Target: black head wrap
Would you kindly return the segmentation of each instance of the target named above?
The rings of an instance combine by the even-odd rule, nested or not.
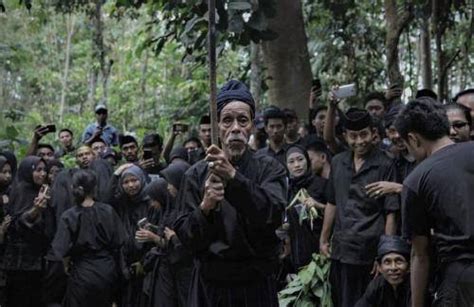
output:
[[[4,166],[4,165],[8,163],[9,164],[10,164],[8,160],[5,156],[1,155],[0,156],[0,172],[1,170]]]
[[[360,109],[356,108],[351,108],[346,112],[345,117],[345,128],[349,130],[355,131],[359,131],[368,127],[372,125],[372,120],[370,114],[365,110]]]
[[[219,115],[227,104],[233,101],[240,101],[245,103],[249,105],[251,109],[251,114],[254,118],[255,110],[255,103],[252,95],[249,90],[245,84],[239,81],[235,80],[230,80],[221,88],[217,96],[217,111]]]
[[[189,164],[180,162],[181,163],[175,163],[171,164],[163,170],[162,169],[161,174],[166,180],[168,182],[172,185],[178,190],[179,190],[181,181],[186,171],[188,170],[190,166]]]
[[[401,105],[398,105],[394,106],[385,114],[384,119],[384,124],[385,128],[387,128],[391,126],[395,121],[396,118],[400,112],[402,108],[402,106]]]
[[[173,223],[172,201],[171,196],[168,191],[168,183],[162,178],[158,178],[150,183],[145,189],[145,194],[149,199],[160,202],[161,208],[152,210],[151,214],[151,218],[150,222],[155,225],[168,226]]]
[[[406,241],[399,236],[391,236],[383,235],[379,241],[377,257],[379,261],[386,255],[390,253],[394,253],[401,254],[408,261],[410,258],[411,247]]]
[[[22,160],[19,166],[17,179],[19,183],[22,182],[26,182],[32,184],[34,183],[33,178],[33,173],[37,167],[40,162],[47,164],[44,160],[39,157],[35,156],[29,156]]]
[[[181,146],[180,146],[173,148],[173,149],[170,154],[170,158],[169,160],[172,164],[173,159],[178,158],[188,162],[188,153],[187,149]]]
[[[5,152],[1,152],[0,155],[5,157],[8,161],[12,169],[12,177],[14,178],[16,174],[17,170],[17,161],[16,157],[12,152],[6,151]]]

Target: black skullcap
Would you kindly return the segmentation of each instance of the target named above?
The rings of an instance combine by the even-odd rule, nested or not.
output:
[[[400,254],[406,258],[407,262],[410,258],[411,248],[409,244],[403,239],[399,236],[394,236],[382,235],[379,242],[378,247],[377,259],[380,260],[386,255],[393,252],[394,253]]]
[[[119,144],[121,148],[124,144],[133,143],[138,144],[137,140],[131,135],[121,135],[123,134],[119,135]]]
[[[438,97],[436,93],[430,89],[419,89],[416,94],[416,98],[425,97],[430,97],[436,100],[438,99]]]
[[[206,124],[211,124],[211,120],[209,115],[205,115],[201,117],[200,120],[199,124],[201,125]]]
[[[188,153],[187,149],[181,146],[179,146],[174,148],[173,148],[170,154],[170,156],[169,160],[172,164],[172,161],[176,158],[178,158],[188,162]]]
[[[396,118],[400,112],[402,108],[402,105],[395,105],[385,114],[384,119],[384,124],[385,128],[387,128],[391,126],[395,121]]]
[[[346,112],[345,117],[345,128],[349,130],[355,131],[359,131],[372,125],[372,120],[370,115],[366,110],[355,108],[351,108]]]
[[[250,92],[245,84],[239,81],[235,80],[230,80],[221,88],[217,96],[217,111],[219,115],[224,107],[229,103],[233,101],[240,101],[245,103],[249,105],[251,109],[251,114],[253,118],[255,111],[255,103],[253,98]]]
[[[160,135],[156,133],[146,135],[143,139],[143,147],[152,147],[157,145],[161,147],[164,144]]]

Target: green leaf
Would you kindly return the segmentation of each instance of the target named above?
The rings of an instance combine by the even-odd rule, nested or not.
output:
[[[289,304],[293,303],[296,299],[296,297],[287,297],[283,298],[280,298],[279,301],[279,307],[285,307],[292,306]]]
[[[289,288],[286,288],[279,292],[279,295],[290,295],[301,291],[303,287],[302,285],[300,286],[293,287]]]
[[[323,286],[319,286],[317,287],[312,289],[313,291],[313,293],[316,297],[321,298],[322,298],[324,294],[324,290]]]
[[[303,285],[306,285],[310,283],[314,275],[316,269],[316,265],[314,262],[310,262],[310,264],[304,268],[298,273],[298,277],[300,278]]]

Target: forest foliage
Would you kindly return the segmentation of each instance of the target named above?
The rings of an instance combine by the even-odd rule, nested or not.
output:
[[[31,137],[33,128],[40,123],[56,122],[61,127],[71,127],[79,137],[86,125],[94,120],[93,107],[98,103],[106,103],[110,110],[110,122],[123,131],[134,131],[140,136],[151,130],[166,135],[171,122],[175,119],[195,124],[200,116],[208,112],[208,75],[206,59],[207,11],[206,1],[122,0],[40,0],[0,0],[0,102],[2,117],[0,124],[0,139],[13,141],[17,150]],[[333,84],[356,83],[361,97],[366,92],[388,88],[385,45],[386,21],[383,1],[331,1],[301,0],[311,69],[314,76],[321,79],[325,91]],[[472,44],[474,6],[463,1],[436,1],[441,8],[441,13],[433,14],[431,1],[398,1],[399,10],[412,10],[414,18],[400,36],[399,52],[401,73],[404,77],[405,99],[411,97],[415,91],[423,86],[423,52],[420,40],[422,25],[428,22],[431,36],[429,43],[433,70],[432,82],[435,90],[441,70],[446,69],[446,87],[450,96],[473,83],[472,69],[474,64]],[[274,39],[279,35],[268,28],[268,20],[275,16],[275,0],[217,0],[218,24],[218,85],[233,77],[250,83],[251,60],[250,44]],[[271,104],[266,95],[268,85],[265,76],[266,69],[262,63],[261,76],[262,106]],[[443,67],[439,68],[437,52],[443,52]],[[442,50],[438,50],[438,38],[442,44]],[[51,134],[49,141],[55,141]]]

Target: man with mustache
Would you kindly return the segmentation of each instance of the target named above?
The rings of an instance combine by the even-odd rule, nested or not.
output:
[[[212,145],[207,149],[205,160],[198,162],[187,171],[183,180],[179,205],[184,214],[179,217],[175,225],[175,231],[183,244],[192,250],[196,256],[193,279],[187,306],[278,306],[275,274],[278,267],[279,241],[274,231],[281,225],[283,211],[286,204],[287,187],[284,167],[276,160],[265,155],[258,155],[250,151],[247,144],[252,130],[255,113],[255,104],[252,96],[246,86],[240,82],[231,80],[221,89],[217,97],[219,137],[223,148]]]
[[[330,278],[333,291],[333,300],[336,307],[353,307],[363,294],[371,279],[370,275],[374,265],[374,260],[377,254],[377,246],[380,236],[384,234],[391,235],[396,234],[396,214],[399,210],[398,196],[394,194],[385,195],[378,198],[371,198],[366,191],[366,186],[371,183],[381,181],[395,182],[395,171],[392,160],[383,152],[372,144],[375,132],[371,116],[367,111],[353,108],[348,111],[345,116],[345,138],[350,149],[335,156],[332,161],[328,186],[327,205],[325,209],[323,228],[320,239],[320,253],[332,259]],[[329,240],[332,230],[332,241]]]

